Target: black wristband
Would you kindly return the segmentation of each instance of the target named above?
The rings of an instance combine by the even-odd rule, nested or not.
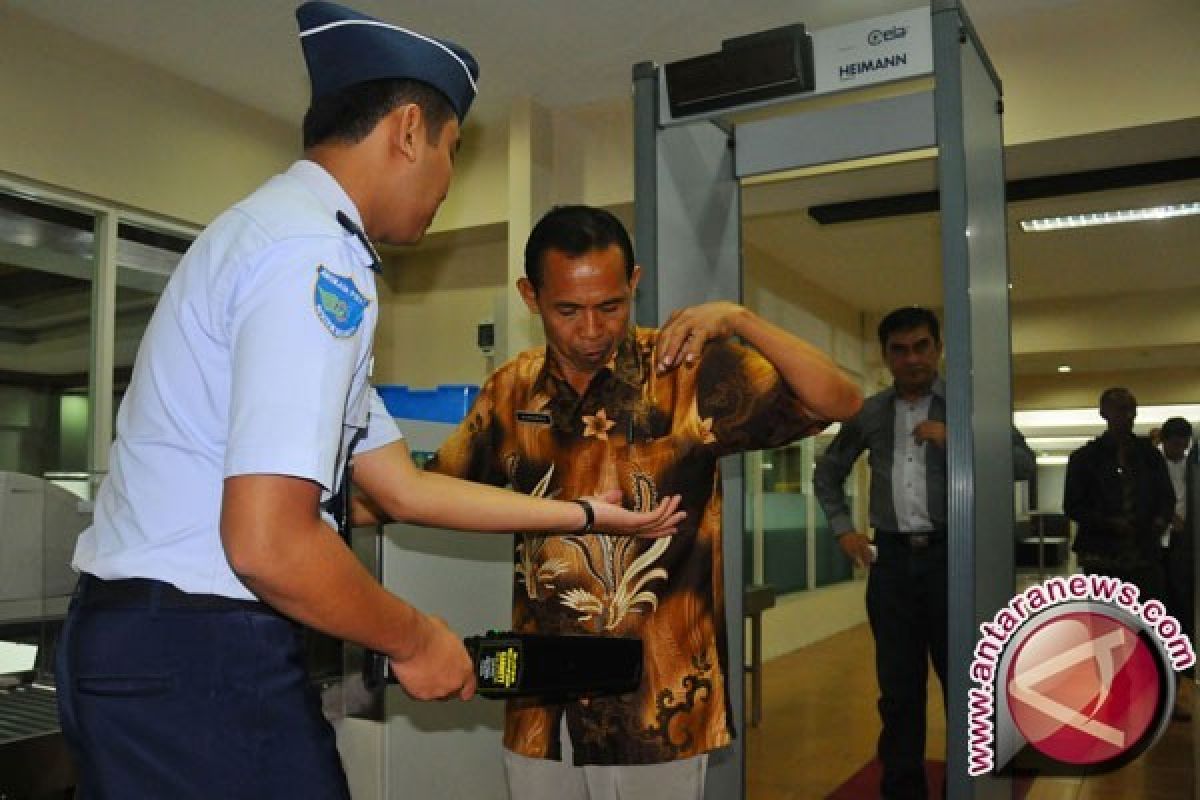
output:
[[[576,532],[579,534],[586,534],[592,531],[595,521],[595,515],[594,510],[589,501],[582,499],[576,499],[571,502],[577,503],[584,511],[585,515],[585,522],[581,529]]]

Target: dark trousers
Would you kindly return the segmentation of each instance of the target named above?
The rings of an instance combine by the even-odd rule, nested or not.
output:
[[[882,727],[878,742],[878,756],[883,768],[881,795],[890,800],[926,800],[928,793],[924,768],[928,666],[930,659],[941,684],[944,701],[946,692],[947,632],[947,552],[944,533],[931,535],[928,546],[916,547],[902,534],[877,533],[878,559],[869,572],[866,607],[876,647],[876,669],[881,695],[878,706]]]
[[[1138,587],[1140,604],[1152,599],[1160,601],[1166,606],[1168,602],[1166,583],[1161,555],[1148,553],[1123,559],[1097,557],[1087,553],[1078,553],[1079,566],[1085,574],[1096,574],[1115,578]]]
[[[331,727],[322,715],[319,697],[306,678],[299,626],[260,604],[201,595],[185,595],[167,584],[144,580],[105,582],[84,575],[72,601],[57,652],[56,674],[62,730],[77,760],[80,782],[77,797],[86,800],[200,800],[350,798]]]
[[[1183,631],[1195,644],[1194,581],[1193,555],[1191,547],[1174,540],[1169,548],[1162,548],[1162,559],[1165,588],[1165,604],[1168,612],[1180,622]],[[1184,672],[1190,677],[1195,675],[1194,668],[1190,668]]]

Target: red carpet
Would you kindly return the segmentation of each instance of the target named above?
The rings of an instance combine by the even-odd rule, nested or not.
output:
[[[882,767],[877,760],[873,759],[828,796],[825,800],[877,800]],[[930,800],[941,800],[941,794],[945,776],[945,762],[927,760],[925,764]],[[1013,796],[1014,800],[1023,800],[1032,786],[1032,779],[1025,777],[1016,777],[1013,782],[1014,789]]]

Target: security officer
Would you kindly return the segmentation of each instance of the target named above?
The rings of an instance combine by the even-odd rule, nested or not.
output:
[[[368,382],[377,309],[373,273],[380,265],[367,237],[400,245],[420,240],[448,189],[461,122],[475,96],[478,66],[470,54],[458,47],[326,2],[310,2],[296,10],[314,97],[304,123],[305,157],[219,217],[194,243],[169,281],[144,337],[118,421],[110,472],[97,495],[94,525],[80,537],[73,564],[82,574],[61,638],[56,668],[63,730],[78,760],[82,796],[125,798],[348,798],[332,731],[304,674],[298,622],[385,653],[404,689],[417,698],[470,697],[475,689],[471,663],[457,634],[375,583],[339,539],[321,505],[336,494],[350,451],[355,451],[355,484],[392,518],[473,530],[608,531],[661,536],[675,531],[677,497],[642,515],[596,500],[573,503],[540,500],[417,471],[395,426]]]

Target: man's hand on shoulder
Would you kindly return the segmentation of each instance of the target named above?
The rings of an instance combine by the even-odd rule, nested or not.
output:
[[[656,348],[656,366],[661,373],[682,365],[691,366],[697,362],[704,347],[710,341],[726,339],[735,333],[736,317],[750,313],[740,305],[726,301],[715,301],[674,311],[659,332]]]
[[[655,358],[657,370],[664,372],[682,365],[695,367],[707,342],[738,336],[774,367],[807,415],[823,421],[844,421],[854,416],[861,408],[863,397],[859,387],[845,375],[828,356],[809,343],[738,304],[726,301],[717,301],[681,309],[672,314],[659,333]]]

